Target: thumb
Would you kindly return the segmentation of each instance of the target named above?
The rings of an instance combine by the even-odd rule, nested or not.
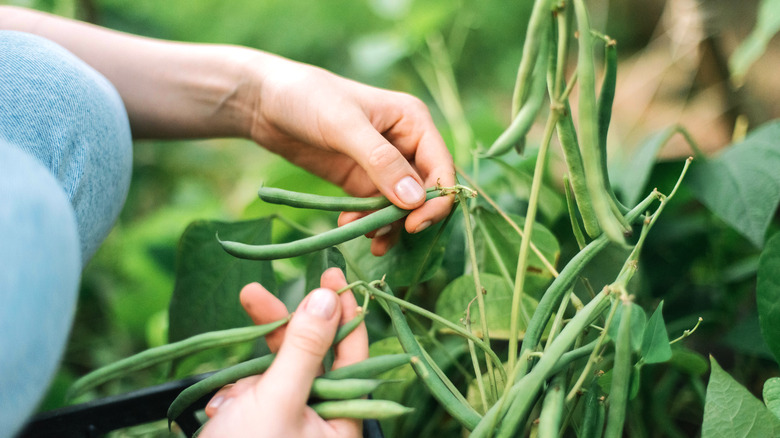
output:
[[[285,408],[292,410],[304,408],[313,380],[320,372],[323,359],[333,341],[340,318],[341,310],[338,295],[330,289],[320,288],[311,292],[298,307],[287,327],[284,339],[273,363],[259,383],[259,393],[269,400],[284,400]]]

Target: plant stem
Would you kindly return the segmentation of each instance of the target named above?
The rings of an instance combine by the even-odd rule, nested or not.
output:
[[[482,333],[482,337],[488,349],[490,349],[490,339],[489,335],[486,308],[483,296],[485,292],[480,280],[479,273],[479,267],[476,255],[476,251],[471,220],[466,201],[463,194],[459,192],[460,204],[464,217],[464,230],[467,238],[467,242],[470,259],[472,266],[472,274],[474,279],[476,296],[480,318]],[[497,390],[493,367],[490,361],[486,359],[486,366],[492,392]]]
[[[528,253],[537,211],[539,196],[545,168],[547,153],[552,135],[560,112],[552,111],[549,116],[545,127],[544,136],[538,152],[531,189],[528,209],[526,215],[523,232],[524,237],[521,242],[511,309],[510,324],[508,362],[509,369],[513,369],[517,359],[519,316],[528,261]]]

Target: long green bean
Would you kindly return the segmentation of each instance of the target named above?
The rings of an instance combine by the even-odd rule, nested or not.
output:
[[[119,377],[125,374],[143,369],[212,348],[224,347],[257,339],[273,331],[287,323],[290,317],[289,316],[269,324],[216,331],[201,334],[176,342],[149,349],[96,370],[84,376],[76,381],[69,390],[69,397],[74,397],[93,387]]]

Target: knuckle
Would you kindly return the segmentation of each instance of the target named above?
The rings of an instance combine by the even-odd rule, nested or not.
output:
[[[322,336],[322,334],[314,330],[303,330],[290,337],[289,342],[295,349],[301,352],[314,357],[319,357],[324,356],[330,344],[330,342]]]
[[[401,158],[399,153],[395,147],[388,143],[383,143],[374,147],[371,151],[368,158],[368,165],[372,168],[379,170],[390,171],[397,169],[402,164],[398,158]]]

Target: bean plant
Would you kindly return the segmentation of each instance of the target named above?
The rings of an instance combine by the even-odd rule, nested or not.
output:
[[[275,287],[273,267],[305,266],[306,281],[276,287],[281,290],[306,289],[325,267],[338,266],[346,271],[350,290],[364,300],[357,317],[340,329],[336,342],[364,320],[370,326],[372,358],[349,367],[325,372],[311,387],[311,404],[322,417],[380,418],[387,436],[443,436],[500,437],[533,436],[620,437],[626,435],[632,400],[642,391],[642,370],[685,355],[671,346],[691,335],[698,323],[670,341],[661,303],[649,310],[635,303],[642,250],[653,236],[653,228],[681,186],[692,159],[680,164],[670,185],[641,193],[644,181],[637,175],[636,187],[623,186],[622,200],[616,193],[607,168],[608,135],[616,86],[618,42],[591,26],[585,1],[536,0],[529,20],[506,129],[487,145],[474,141],[458,98],[444,38],[431,35],[414,64],[452,130],[459,182],[455,187],[428,187],[428,198],[451,195],[457,203],[445,221],[419,235],[405,235],[384,259],[372,257],[361,235],[403,218],[407,213],[382,198],[325,197],[265,186],[258,190],[261,201],[313,211],[374,211],[351,224],[316,233],[279,216],[238,223],[194,224],[181,241],[224,258],[228,276],[238,283],[258,273]],[[71,389],[76,394],[126,373],[208,349],[254,339],[285,323],[286,319],[261,327],[233,328],[246,320],[219,321],[171,329],[173,343],[141,353],[83,377]],[[171,423],[192,403],[224,385],[266,370],[275,356],[251,354],[246,360],[225,368],[182,392],[167,412]],[[707,394],[704,436],[719,436],[712,422],[729,409]],[[654,151],[679,132],[701,156],[686,129],[674,126],[650,140],[648,147]],[[300,238],[272,244],[271,222],[281,220]],[[766,418],[768,431],[779,431],[777,418],[759,403],[745,414]],[[713,394],[732,381],[713,359]],[[548,165],[553,145],[559,145],[566,167],[562,174]],[[568,215],[567,226],[553,229],[549,216]],[[566,204],[557,203],[550,186],[562,186]],[[774,267],[773,251],[761,259],[766,271]],[[701,182],[707,167],[694,173],[694,185]],[[776,384],[770,383],[768,400],[776,401]],[[771,301],[776,291],[767,285],[764,301]],[[576,89],[576,106],[568,100]],[[778,317],[768,309],[765,320]],[[541,140],[532,128],[541,126]]]

